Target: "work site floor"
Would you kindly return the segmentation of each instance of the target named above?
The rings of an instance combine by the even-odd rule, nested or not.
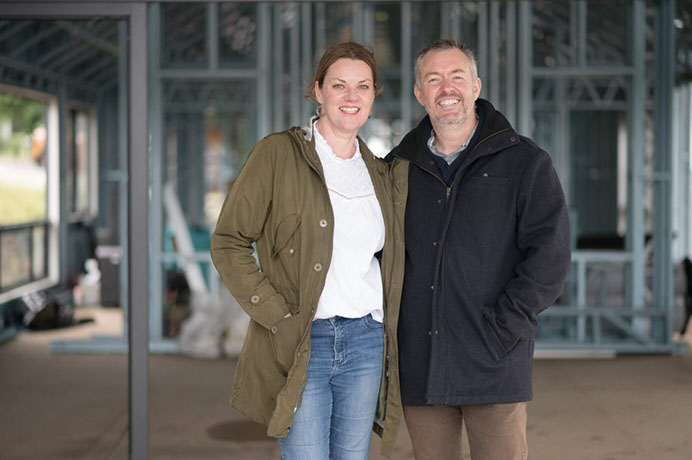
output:
[[[692,460],[692,355],[680,356],[622,356],[612,359],[568,360],[536,359],[534,375],[534,399],[529,405],[528,440],[531,460]],[[0,347],[0,459],[126,459],[128,455],[127,426],[128,419],[127,356],[115,354],[58,354],[49,352],[49,341],[58,338],[88,338],[96,331],[119,332],[117,310],[86,310],[97,322],[57,331],[20,334]],[[187,459],[278,460],[278,443],[265,437],[262,428],[247,421],[227,404],[236,361],[232,359],[204,360],[172,355],[152,355],[150,359],[150,430],[149,459]],[[413,459],[410,442],[403,425],[392,458],[399,460]],[[370,459],[378,459],[379,441],[374,437]]]

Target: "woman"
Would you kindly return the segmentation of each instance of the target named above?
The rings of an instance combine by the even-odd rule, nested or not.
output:
[[[378,90],[376,65],[372,53],[359,44],[350,42],[333,45],[322,56],[307,94],[321,106],[307,128],[295,128],[263,138],[253,149],[224,204],[212,240],[211,253],[215,266],[229,289],[252,319],[235,376],[230,404],[248,417],[267,426],[268,436],[280,437],[281,459],[367,459],[372,427],[383,437],[383,454],[390,455],[401,415],[395,340],[403,267],[400,216],[395,217],[387,165],[374,157],[357,134],[368,118]],[[257,249],[259,268],[253,255],[253,242]]]

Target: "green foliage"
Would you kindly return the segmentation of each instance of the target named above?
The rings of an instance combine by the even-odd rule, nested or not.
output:
[[[13,132],[22,132],[29,134],[38,126],[44,123],[44,103],[9,93],[0,93],[0,120],[12,120]]]

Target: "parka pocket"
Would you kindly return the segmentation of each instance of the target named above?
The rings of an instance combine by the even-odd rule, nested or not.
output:
[[[506,357],[508,353],[500,339],[495,329],[495,313],[493,309],[488,307],[483,307],[482,311],[485,336],[484,339],[486,346],[490,355],[496,362]]]
[[[290,369],[293,365],[296,351],[301,342],[304,332],[303,319],[299,312],[287,318],[282,319],[269,334],[271,344],[275,362],[283,374],[287,376]],[[299,309],[294,306],[289,306],[290,311]]]
[[[284,249],[286,249],[292,257],[298,249],[297,246],[297,238],[293,238],[300,224],[300,216],[297,214],[291,214],[282,218],[278,223],[275,230],[271,256],[274,258]]]

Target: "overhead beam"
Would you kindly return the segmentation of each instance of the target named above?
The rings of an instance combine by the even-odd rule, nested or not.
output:
[[[71,22],[65,21],[56,21],[54,25],[65,30],[72,35],[107,53],[117,57],[119,53],[119,47],[115,44],[94,35]]]

